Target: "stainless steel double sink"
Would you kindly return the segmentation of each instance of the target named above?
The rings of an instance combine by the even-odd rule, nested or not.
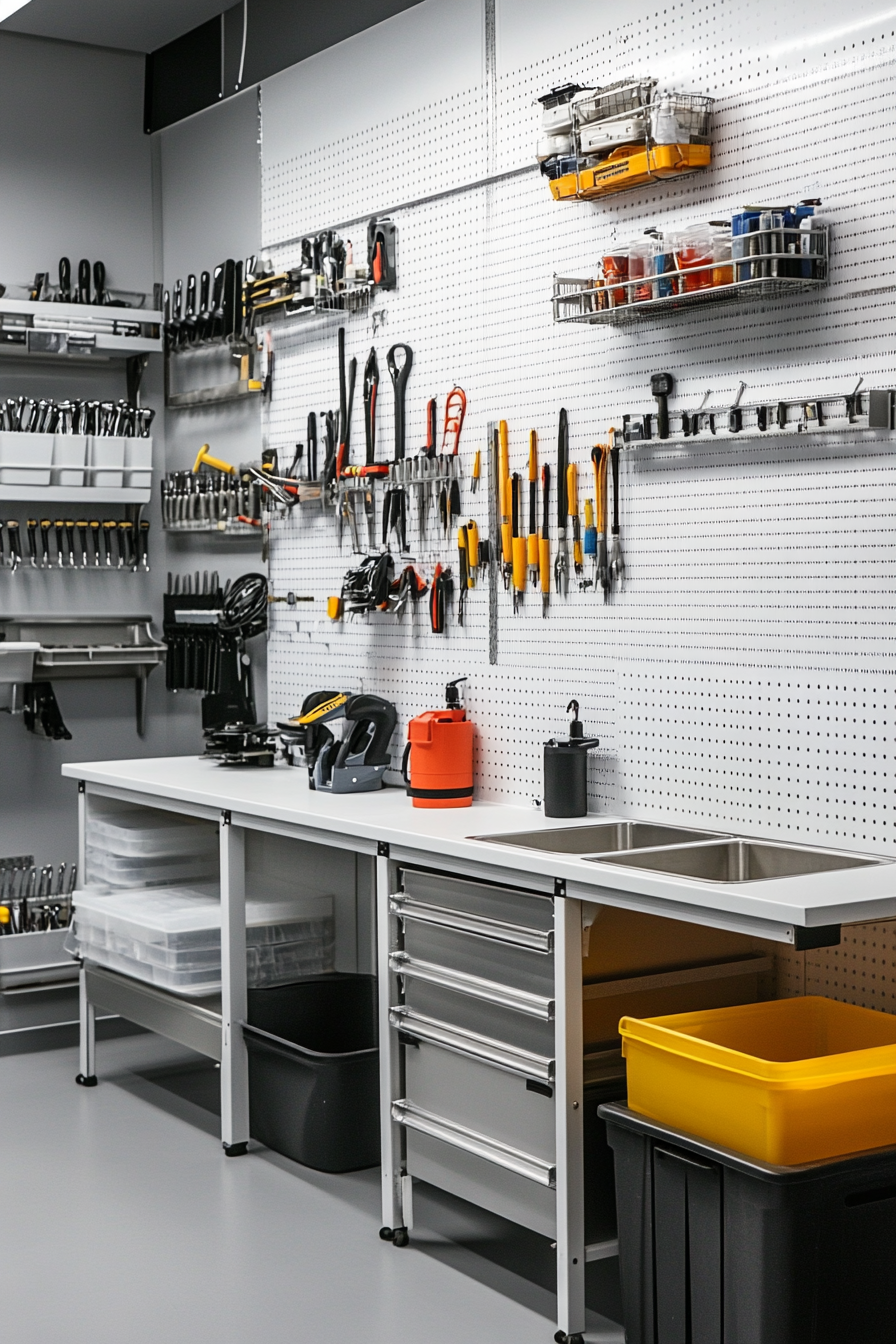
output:
[[[576,856],[588,861],[717,883],[745,883],[853,869],[887,863],[891,860],[829,849],[774,841],[751,840],[728,834],[649,822],[617,821],[563,829],[470,837],[477,840],[550,853]]]

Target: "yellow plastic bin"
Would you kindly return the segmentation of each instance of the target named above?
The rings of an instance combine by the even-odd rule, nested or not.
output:
[[[624,1017],[619,1024],[627,1066],[628,1107],[650,1118],[771,1164],[795,1165],[896,1144],[896,1016],[816,997],[803,997],[645,1019]]]

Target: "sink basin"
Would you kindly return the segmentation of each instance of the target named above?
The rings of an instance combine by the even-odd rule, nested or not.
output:
[[[891,861],[861,855],[768,842],[729,839],[717,842],[678,848],[674,847],[627,855],[621,854],[591,861],[722,883],[744,883],[865,867]]]
[[[632,821],[619,821],[553,830],[540,830],[507,834],[469,837],[475,839],[552,853],[579,855],[599,855],[666,846],[685,845],[721,837],[719,832],[695,830],[662,824]]]

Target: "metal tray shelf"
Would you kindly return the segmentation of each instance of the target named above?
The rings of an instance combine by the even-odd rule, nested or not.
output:
[[[599,296],[607,296],[607,288],[595,288],[592,281],[555,276],[552,303],[555,322],[626,326],[663,318],[681,312],[728,303],[740,303],[782,298],[812,293],[827,283],[827,278],[789,277],[749,279],[711,288],[600,309],[594,308]],[[614,288],[631,288],[657,282],[655,278],[639,278],[634,281],[619,282]],[[674,272],[658,278],[667,279],[680,273]],[[715,265],[728,267],[733,264],[726,261]]]
[[[242,379],[213,387],[191,391],[169,394],[166,400],[166,406],[171,409],[188,409],[198,407],[225,404],[231,402],[253,399],[262,396],[263,386],[260,380]]]
[[[60,359],[112,359],[163,351],[161,328],[163,314],[157,310],[0,298],[0,354]]]

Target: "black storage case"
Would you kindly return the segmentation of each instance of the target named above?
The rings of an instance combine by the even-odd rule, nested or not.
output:
[[[766,1164],[648,1120],[619,1104],[600,1106],[615,1160],[620,1270],[627,1344],[894,1344],[896,1340],[896,1148],[881,1149],[844,1159],[789,1168]]]
[[[270,1148],[302,1164],[321,1171],[342,1172],[374,1166],[380,1162],[379,1136],[376,977],[333,973],[278,987],[249,990],[246,1041],[249,1058],[250,1135]]]

